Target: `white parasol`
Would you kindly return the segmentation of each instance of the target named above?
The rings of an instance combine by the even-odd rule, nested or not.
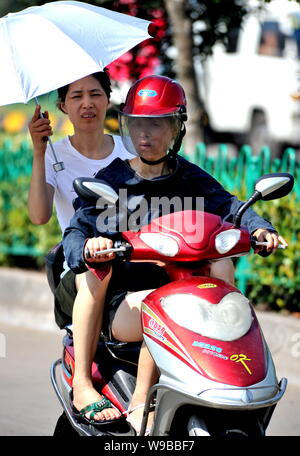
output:
[[[26,102],[38,96],[49,92],[95,72],[100,71],[107,65],[136,45],[149,38],[148,29],[150,22],[131,16],[119,13],[78,1],[56,1],[39,6],[31,7],[16,13],[10,13],[0,19],[0,106],[15,103]]]

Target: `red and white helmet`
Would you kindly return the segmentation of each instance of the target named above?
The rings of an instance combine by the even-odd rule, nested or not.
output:
[[[128,118],[137,117],[172,117],[177,124],[178,133],[176,138],[172,145],[171,153],[176,154],[180,148],[185,131],[183,122],[187,120],[186,109],[186,99],[184,91],[179,83],[165,76],[151,75],[138,80],[130,89],[127,95],[125,103],[120,107],[119,116],[120,130],[123,142],[126,148],[132,153],[136,154],[135,150],[129,135],[128,126]]]

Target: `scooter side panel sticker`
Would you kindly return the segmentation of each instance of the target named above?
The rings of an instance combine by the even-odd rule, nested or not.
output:
[[[150,315],[145,314],[144,319],[145,325],[151,333],[150,337],[163,347],[170,351],[176,356],[181,358],[184,362],[209,379],[227,384],[243,387],[251,385],[262,381],[265,377],[267,369],[267,362],[264,342],[260,328],[256,318],[254,317],[251,328],[243,337],[230,341],[226,341],[209,338],[196,333],[178,325],[172,320],[167,328],[167,322],[156,308],[157,304],[150,303],[145,309]],[[158,325],[156,326],[151,322],[152,328],[148,322],[151,318],[155,319]],[[205,292],[210,291],[210,288],[202,291]]]
[[[204,289],[212,288],[216,288],[218,285],[211,283],[202,283],[198,285],[197,284],[197,288]]]
[[[159,338],[164,339],[164,334],[166,330],[166,328],[162,325],[157,322],[152,316],[148,321],[148,324],[151,329]]]
[[[233,354],[230,356],[230,360],[238,363],[240,362],[249,374],[250,375],[252,375],[252,373],[250,369],[246,363],[246,361],[251,361],[251,359],[246,356],[248,355],[242,354]]]
[[[74,359],[68,351],[69,350],[64,350],[63,360],[62,367],[65,377],[67,381],[70,385],[72,384],[72,380],[74,373]]]
[[[202,353],[206,355],[214,356],[215,357],[224,360],[222,361],[226,361],[230,358],[228,356],[222,353],[223,352],[223,348],[202,341],[194,340],[192,344],[193,347],[198,347],[202,349]]]
[[[143,302],[142,304],[143,318],[143,329],[144,333],[156,340],[162,345],[163,345],[176,355],[176,356],[181,358],[188,365],[198,372],[202,373],[202,371],[186,350],[184,346],[180,342],[174,334],[154,312]]]

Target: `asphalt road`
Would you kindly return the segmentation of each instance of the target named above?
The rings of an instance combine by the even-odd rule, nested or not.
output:
[[[45,331],[34,331],[12,326],[8,326],[0,324],[0,333],[4,334],[6,348],[0,352],[5,351],[5,357],[0,357],[0,436],[52,436],[58,416],[61,414],[61,407],[52,388],[49,374],[51,362],[61,356],[61,336],[63,332],[54,333]]]
[[[51,362],[61,356],[61,339],[64,332],[33,331],[19,327],[0,324],[0,436],[52,436],[56,422],[61,413],[61,407],[52,388],[49,373]],[[300,385],[289,384],[286,394],[276,408],[267,433],[270,436],[300,436]]]

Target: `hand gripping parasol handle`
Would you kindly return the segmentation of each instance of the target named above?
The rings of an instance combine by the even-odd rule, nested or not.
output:
[[[53,154],[55,162],[53,165],[55,172],[62,171],[64,168],[64,164],[63,162],[59,162],[56,155],[51,139],[49,136],[45,136],[49,144],[51,150]],[[36,105],[39,105],[38,98],[36,97],[34,98]],[[40,117],[44,118],[44,117],[43,113],[40,113]]]

